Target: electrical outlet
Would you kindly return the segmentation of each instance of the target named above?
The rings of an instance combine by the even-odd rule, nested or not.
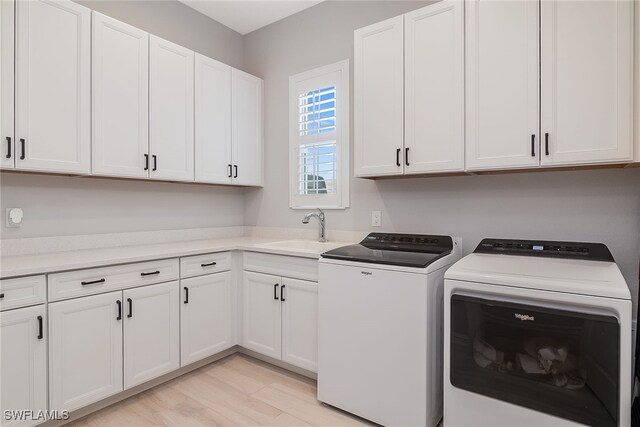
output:
[[[371,226],[376,227],[381,227],[381,211],[372,211],[371,214]]]
[[[6,226],[10,228],[20,227],[24,216],[23,210],[20,208],[6,208]]]

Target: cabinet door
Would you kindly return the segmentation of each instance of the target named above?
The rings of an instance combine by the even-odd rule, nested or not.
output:
[[[259,186],[263,185],[263,81],[259,78],[232,68],[232,140],[233,152],[232,156],[233,166],[232,183],[239,185],[246,185]]]
[[[232,168],[231,137],[231,67],[227,65],[196,53],[195,58],[195,180],[199,182],[220,183],[226,184],[231,183]]]
[[[539,163],[539,1],[493,1],[471,0],[465,3],[466,45],[466,170],[479,170],[537,167]]]
[[[167,180],[194,181],[194,52],[183,47],[151,35],[150,40],[150,76],[149,87],[150,169],[152,178]]]
[[[231,337],[232,327],[231,320],[232,294],[230,271],[181,280],[182,301],[181,306],[181,367],[222,351],[232,346]]]
[[[281,277],[244,271],[243,284],[243,336],[242,345],[246,348],[276,359],[281,359],[281,314],[280,291]]]
[[[13,168],[15,164],[14,121],[14,5],[14,1],[1,1],[0,6],[0,100],[0,168]]]
[[[123,390],[122,377],[123,372],[122,355],[122,323],[123,315],[122,292],[118,291],[104,294],[52,303],[48,306],[50,323],[49,374],[49,393],[51,409],[60,410],[75,410],[117,393]]]
[[[354,160],[355,176],[399,175],[403,173],[404,115],[404,99],[403,95],[404,79],[403,36],[403,15],[354,31]]]
[[[179,324],[180,320],[179,307],[179,281],[174,281],[161,284],[142,287],[123,291],[123,300],[125,317],[124,344],[124,388],[128,389],[179,368],[180,364]]]
[[[7,421],[4,417],[4,411],[32,410],[36,412],[47,409],[47,385],[46,354],[47,348],[46,317],[44,304],[32,307],[24,308],[0,313],[0,372],[1,382],[0,409],[3,413],[1,426],[25,426],[38,424],[38,421]]]
[[[90,170],[90,33],[91,19],[90,9],[68,0],[17,1],[16,104],[16,165],[18,169],[88,174]]]
[[[445,0],[405,15],[405,135],[404,154],[405,174],[464,171],[464,30],[463,3],[455,0]]]
[[[148,33],[93,11],[92,88],[92,170],[93,174],[128,177],[148,177],[148,171],[145,167],[145,156],[148,152]]]
[[[314,282],[283,278],[281,294],[282,312],[282,361],[315,372],[317,371],[317,348],[318,284]]]
[[[543,151],[541,161],[543,165],[556,165],[625,162],[633,159],[633,2],[622,0],[573,2],[550,0],[541,2],[541,82]]]

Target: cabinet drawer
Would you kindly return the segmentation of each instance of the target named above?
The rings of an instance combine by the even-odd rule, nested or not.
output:
[[[181,278],[185,278],[231,270],[231,256],[229,252],[221,252],[219,253],[214,253],[180,258],[180,274]]]
[[[318,281],[318,260],[316,259],[251,252],[244,252],[244,270],[269,274],[279,276],[299,279],[311,281]]]
[[[6,279],[0,280],[0,310],[2,310],[43,303],[45,302],[46,283],[46,279],[44,275],[32,276],[11,279]]]
[[[49,301],[53,301],[75,297],[100,293],[150,284],[175,280],[179,278],[179,263],[178,258],[161,260],[74,271],[52,274],[48,276],[49,284]]]

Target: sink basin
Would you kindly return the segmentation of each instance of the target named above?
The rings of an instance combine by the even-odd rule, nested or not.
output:
[[[277,249],[314,253],[321,253],[347,244],[343,242],[322,242],[306,240],[287,240],[285,241],[280,241],[261,244],[259,246]]]

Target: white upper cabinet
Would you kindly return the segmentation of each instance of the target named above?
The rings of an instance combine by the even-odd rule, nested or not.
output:
[[[195,58],[195,181],[200,182],[231,184],[232,168],[231,103],[231,67],[215,60],[196,53]]]
[[[539,56],[538,1],[492,1],[470,0],[466,2],[466,168],[472,170],[535,167],[539,165]]]
[[[403,148],[404,108],[403,89],[404,85],[403,30],[403,15],[370,26],[356,30],[354,36],[354,174],[359,177],[403,174]]]
[[[157,179],[183,181],[194,181],[194,52],[183,47],[151,35],[150,40],[149,116],[150,176]]]
[[[232,183],[239,185],[248,185],[259,186],[263,185],[263,81],[259,78],[236,69],[232,69],[232,137],[233,143],[232,164]]]
[[[90,170],[90,42],[91,13],[89,9],[67,0],[33,0],[17,2],[16,21],[17,28],[16,75],[16,168],[32,170],[88,174]]]
[[[0,4],[0,139],[0,168],[13,168],[15,164],[14,109],[14,1],[1,1]]]
[[[124,388],[128,389],[179,368],[180,364],[180,346],[179,281],[165,283],[125,290],[123,294],[123,318],[125,322],[124,333]]]
[[[49,304],[50,335],[49,344],[49,393],[51,408],[57,410],[74,410],[103,399],[123,390],[122,336],[123,332],[123,316],[122,291],[68,300]]]
[[[546,0],[541,2],[541,100],[541,130],[543,141],[541,164],[552,166],[558,165],[627,162],[633,159],[633,2],[625,0],[595,1],[568,1]]]
[[[93,11],[92,88],[92,144],[92,174],[128,177],[147,177],[146,160],[148,153],[148,87],[149,37],[148,33]]]
[[[46,317],[44,305],[33,306],[0,313],[0,348],[2,352],[0,359],[0,409],[3,415],[0,423],[3,427],[14,426],[24,427],[38,424],[40,421],[11,421],[5,420],[4,411],[20,411],[33,410],[35,415],[38,411],[47,410],[47,356]]]
[[[407,174],[464,171],[464,30],[463,3],[455,0],[445,0],[406,14],[404,23],[405,33],[405,62],[404,83],[405,93],[404,172]],[[381,116],[379,125],[384,125],[385,121]],[[365,144],[372,142],[365,139]],[[372,146],[367,145],[367,150]]]

